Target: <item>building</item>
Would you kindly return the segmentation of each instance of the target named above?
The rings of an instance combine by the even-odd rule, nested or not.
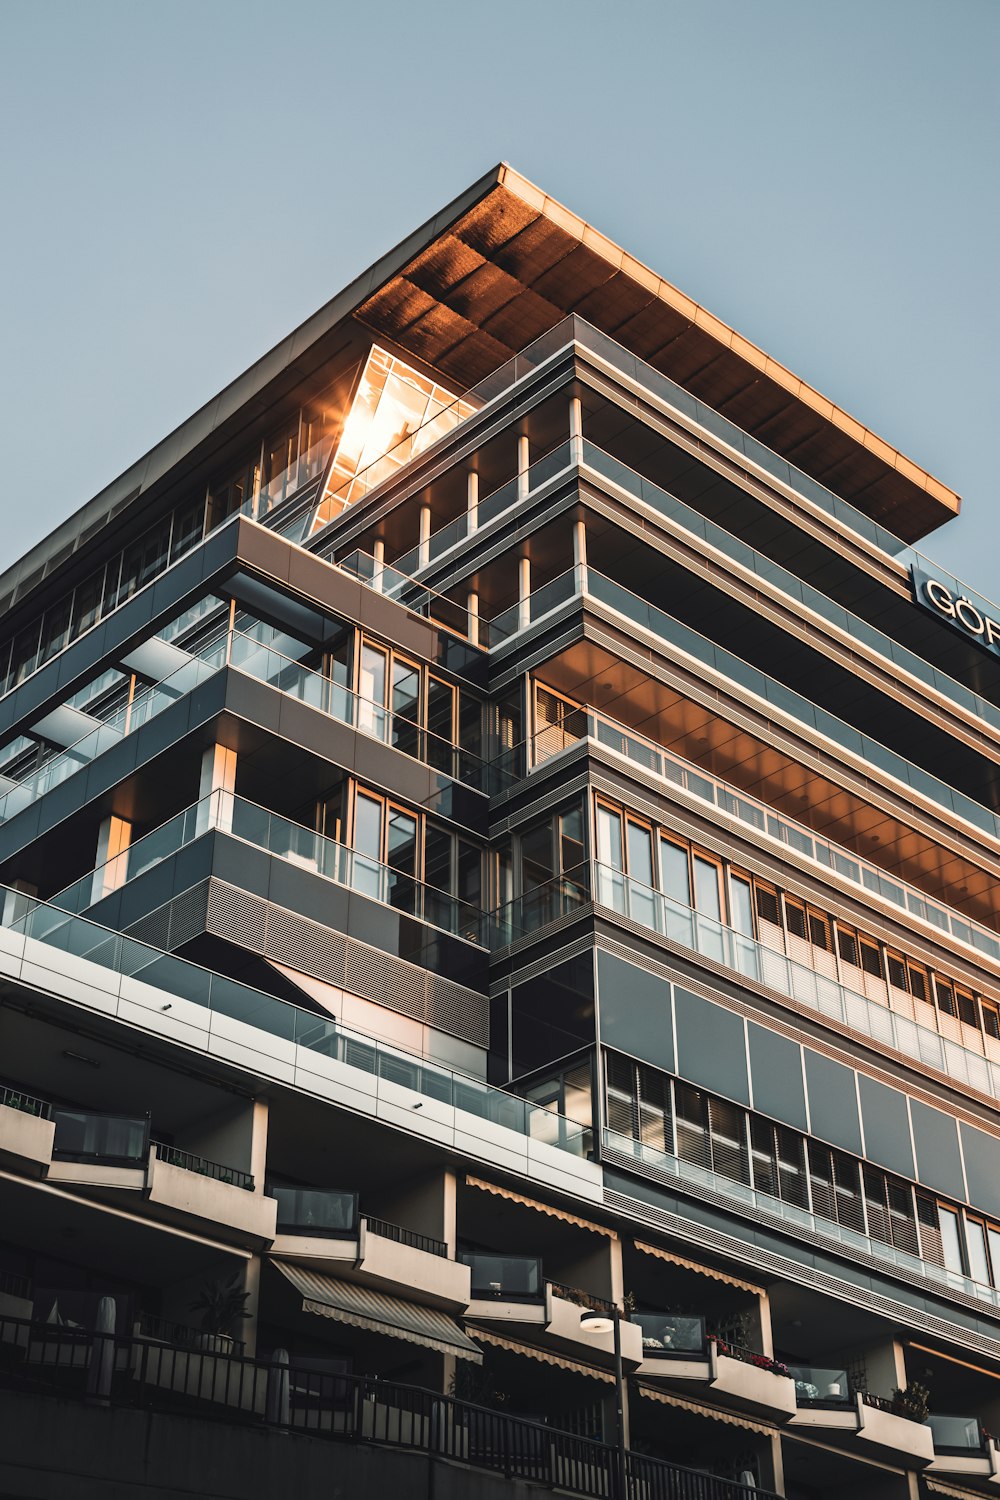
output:
[[[800,1500],[986,1495],[1000,1482],[1000,1134],[1000,613],[914,549],[960,505],[943,483],[504,166],[450,204],[0,577],[4,627],[0,668],[0,1374],[0,1491],[23,1496],[144,1493],[154,1452],[158,1494],[317,1492],[353,1464],[355,1492],[513,1493],[522,1478],[597,1497],[617,1493],[620,1391],[629,1497],[730,1500],[762,1490]]]

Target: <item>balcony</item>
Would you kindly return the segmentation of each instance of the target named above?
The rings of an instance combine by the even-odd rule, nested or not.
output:
[[[603,907],[708,960],[710,964],[726,968],[871,1039],[880,1051],[887,1047],[995,1099],[1000,1100],[1000,1065],[818,971],[769,947],[629,877],[619,869],[595,862],[578,866],[494,912],[493,940],[499,947],[530,937],[561,917],[589,914],[592,904]]]
[[[480,909],[315,832],[309,828],[228,792],[217,791],[187,808],[140,839],[115,858],[115,888],[142,875],[210,833],[217,832],[243,842],[360,895],[480,947],[488,946],[491,917]],[[100,866],[53,897],[51,902],[67,912],[80,913],[93,905],[106,884]]]
[[[55,1127],[49,1116],[49,1105],[16,1088],[0,1088],[0,1162],[32,1176],[39,1177],[45,1175],[51,1165]]]
[[[741,1347],[730,1342],[712,1338],[709,1343],[710,1384],[714,1393],[734,1406],[782,1422],[790,1420],[796,1414],[796,1394],[795,1383],[786,1368],[763,1354]]]
[[[358,1195],[350,1192],[272,1186],[269,1190],[277,1205],[277,1232],[269,1253],[274,1257],[369,1285],[393,1294],[416,1296],[418,1300],[450,1310],[464,1311],[470,1300],[470,1279],[468,1266],[449,1257],[448,1246],[442,1241],[359,1211]]]
[[[630,1321],[639,1327],[642,1341],[642,1362],[637,1372],[640,1376],[708,1385],[711,1373],[705,1317],[678,1315],[651,1312],[633,1312]]]
[[[30,1279],[17,1274],[0,1270],[0,1329],[4,1319],[30,1319],[33,1311],[32,1289]]]
[[[857,1407],[846,1370],[811,1366],[789,1366],[789,1373],[794,1381],[797,1409],[792,1421],[795,1426],[842,1429],[853,1432],[857,1429]]]
[[[122,1189],[140,1192],[145,1188],[149,1150],[149,1117],[99,1113],[89,1110],[50,1106],[50,1116],[55,1128],[52,1163],[48,1172],[48,1180],[78,1186]]]
[[[544,1327],[547,1321],[546,1292],[541,1260],[537,1257],[513,1255],[496,1255],[479,1252],[462,1252],[459,1258],[470,1270],[471,1299],[468,1314],[471,1319],[532,1324]]]
[[[275,1206],[271,1200],[254,1191],[254,1180],[249,1174],[224,1166],[192,1153],[151,1141],[146,1176],[146,1197],[151,1210],[158,1217],[185,1223],[193,1221],[214,1232],[229,1231],[238,1242],[258,1246],[271,1241],[275,1234]]]
[[[908,801],[914,794],[932,804],[935,814],[955,819],[991,839],[1000,838],[1000,816],[982,804],[810,700],[591,567],[569,569],[491,622],[491,643],[507,645],[518,634],[568,606],[588,608],[594,605],[623,619],[631,636],[636,626],[656,638],[658,647],[693,663],[701,676],[707,671],[709,683],[716,680],[723,691],[738,694],[740,702],[755,707],[765,720],[789,723],[794,734],[805,733],[811,744],[824,739],[834,746],[838,763],[846,756],[860,774],[869,779],[873,770],[891,783],[891,789]]]
[[[928,1468],[928,1472],[961,1476],[986,1482],[1000,1488],[1000,1456],[995,1443],[975,1417],[931,1413],[925,1423],[932,1433],[934,1457]]]
[[[897,1414],[888,1400],[859,1393],[855,1398],[857,1413],[857,1441],[861,1446],[872,1449],[876,1456],[892,1462],[898,1462],[909,1468],[926,1468],[934,1460],[934,1441],[932,1429],[928,1426]]]

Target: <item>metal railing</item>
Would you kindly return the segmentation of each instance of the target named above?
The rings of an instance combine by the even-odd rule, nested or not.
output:
[[[0,1384],[95,1398],[117,1405],[176,1411],[179,1397],[197,1414],[254,1427],[338,1440],[403,1448],[601,1500],[774,1500],[773,1493],[640,1454],[626,1453],[624,1494],[618,1489],[614,1446],[424,1389],[366,1376],[297,1367],[280,1351],[268,1363],[236,1353],[222,1353],[198,1346],[198,1331],[186,1329],[184,1343],[166,1343],[156,1336],[119,1337],[115,1334],[0,1317]]]
[[[728,1340],[718,1335],[708,1334],[708,1342],[714,1345],[718,1354],[776,1375],[790,1379],[790,1371],[788,1367],[761,1352]]]
[[[250,1173],[223,1165],[193,1153],[172,1146],[152,1138],[149,1145],[155,1147],[157,1159],[167,1164],[214,1180],[224,1184],[236,1186],[249,1191],[254,1190],[254,1178]]]
[[[214,1334],[198,1328],[154,1315],[141,1310],[136,1317],[133,1332],[135,1336],[177,1346],[181,1348],[191,1348],[223,1355],[242,1354],[245,1348],[244,1341],[225,1334]]]
[[[590,1293],[579,1287],[547,1279],[546,1284],[556,1296],[575,1305],[585,1309],[602,1312],[612,1316],[617,1305],[610,1300]]]
[[[362,1213],[362,1222],[369,1234],[412,1248],[417,1249],[441,1258],[449,1258],[449,1249],[446,1243],[435,1238],[408,1229],[385,1220]]]
[[[49,1102],[36,1098],[17,1088],[3,1086],[0,1090],[0,1105],[40,1118],[48,1118],[51,1107]]]
[[[6,1271],[0,1269],[0,1293],[10,1296],[28,1300],[31,1296],[32,1283],[28,1276]]]

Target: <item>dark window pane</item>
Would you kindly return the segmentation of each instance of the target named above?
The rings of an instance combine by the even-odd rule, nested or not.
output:
[[[682,1076],[708,1089],[745,1105],[749,1104],[749,1095],[743,1022],[741,1018],[679,986],[674,986],[678,1056],[677,1069]]]

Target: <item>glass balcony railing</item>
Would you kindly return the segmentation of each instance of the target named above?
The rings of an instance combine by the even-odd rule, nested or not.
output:
[[[706,1326],[704,1317],[696,1315],[677,1315],[652,1312],[633,1312],[630,1320],[641,1328],[643,1353],[645,1358],[687,1358],[707,1357]]]
[[[531,741],[506,753],[503,768],[513,777],[527,747],[536,766],[586,737],[634,763],[647,774],[652,774],[716,808],[869,893],[880,896],[910,916],[924,922],[980,954],[1000,962],[1000,935],[961,915],[920,890],[886,873],[883,869],[849,851],[626,726],[589,708],[572,709],[563,720],[538,731]]]
[[[149,1117],[131,1117],[53,1106],[49,1116],[54,1123],[53,1158],[84,1163],[142,1166],[147,1161],[149,1150]]]
[[[266,1192],[277,1201],[277,1232],[285,1233],[349,1239],[357,1236],[359,1225],[358,1197],[356,1193],[340,1191],[296,1188],[271,1185]]]
[[[82,912],[126,881],[134,879],[208,833],[222,832],[306,869],[384,905],[482,947],[488,946],[492,922],[490,914],[441,890],[418,881],[403,871],[382,863],[323,836],[305,826],[227,792],[217,791],[185,810],[52,898],[52,904],[70,912]]]
[[[582,444],[583,465],[630,493],[696,537],[750,571],[758,578],[777,587],[786,597],[808,609],[881,657],[890,670],[902,670],[982,721],[992,729],[1000,731],[1000,708],[851,612],[786,569],[594,445],[586,441]]]
[[[508,1256],[474,1252],[462,1252],[458,1259],[471,1269],[472,1295],[474,1299],[521,1302],[541,1302],[544,1297],[544,1282],[541,1259],[528,1256]]]
[[[844,1369],[798,1366],[789,1366],[789,1372],[795,1383],[796,1402],[799,1407],[834,1408],[851,1408],[854,1403],[847,1373]]]
[[[978,1419],[973,1417],[946,1415],[931,1413],[926,1420],[926,1425],[931,1428],[935,1452],[956,1455],[977,1455],[986,1453],[986,1440],[984,1432]]]
[[[535,592],[530,599],[492,619],[491,637],[505,640],[571,600],[593,600],[653,634],[659,640],[715,671],[742,694],[753,696],[881,772],[992,837],[1000,837],[1000,816],[748,663],[589,566],[569,570]]]
[[[591,868],[584,864],[497,909],[492,941],[502,946],[522,938],[594,901],[645,927],[674,943],[806,1006],[825,1017],[870,1038],[877,1046],[890,1048],[984,1094],[1000,1099],[1000,1066],[938,1033],[814,970],[608,866],[595,862]]]
[[[159,683],[139,690],[133,699],[67,749],[55,755],[42,766],[0,797],[0,822],[8,820],[120,742],[124,736],[139,728],[192,691],[226,664],[228,637],[224,631],[201,647],[197,656],[193,656],[171,675]]]
[[[796,1227],[822,1235],[851,1251],[860,1251],[909,1274],[920,1276],[986,1303],[993,1309],[1000,1308],[1000,1290],[916,1256],[710,1169],[691,1163],[628,1136],[606,1129],[603,1134],[605,1148],[694,1185],[704,1187],[727,1198],[736,1206],[752,1206],[783,1221],[793,1233]]]
[[[153,988],[157,1015],[171,1008],[189,1046],[224,1053],[235,1035],[245,1051],[252,1051],[266,1077],[272,1059],[280,1057],[278,1076],[285,1081],[301,1072],[311,1093],[328,1073],[331,1062],[352,1070],[363,1093],[375,1099],[386,1098],[397,1108],[400,1088],[456,1112],[456,1127],[467,1137],[481,1139],[487,1155],[495,1150],[493,1127],[509,1130],[515,1138],[564,1151],[575,1158],[587,1158],[592,1146],[592,1131],[568,1118],[464,1074],[424,1059],[323,1017],[47,903],[19,894],[19,904],[0,899],[0,927],[103,970],[105,982],[92,970],[92,984],[102,989],[101,1012],[117,1014],[117,1002],[124,980],[135,980]],[[129,991],[129,1013],[133,1021],[140,1001]],[[478,1121],[492,1128],[481,1132]]]

